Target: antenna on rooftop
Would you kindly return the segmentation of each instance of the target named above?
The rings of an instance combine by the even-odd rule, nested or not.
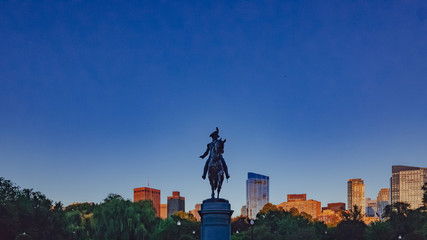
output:
[[[148,188],[149,186],[149,175],[148,177]]]

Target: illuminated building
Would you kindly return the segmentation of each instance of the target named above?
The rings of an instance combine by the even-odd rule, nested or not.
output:
[[[169,217],[175,213],[181,211],[185,212],[185,198],[181,196],[179,191],[173,191],[172,194],[172,196],[168,196],[167,201],[167,217]]]
[[[298,201],[306,201],[306,194],[288,194],[287,197],[287,202]]]
[[[201,221],[201,219],[200,215],[198,211],[202,210],[201,209],[201,204],[196,204],[195,207],[195,209],[191,210],[190,213],[195,217],[197,221]]]
[[[377,210],[376,208],[377,215],[381,220],[383,213],[384,215],[384,208],[388,205],[390,204],[390,192],[388,188],[384,188],[379,191],[376,201],[377,201],[377,206],[376,204]]]
[[[248,179],[246,182],[246,192],[247,198],[246,196],[247,205],[246,209],[248,218],[255,219],[258,212],[262,209],[265,204],[269,202],[269,178],[270,177],[250,172],[248,174]]]
[[[153,205],[154,209],[155,208],[157,218],[158,217],[160,217],[160,190],[146,187],[142,187],[140,188],[134,188],[134,202],[137,202],[143,200],[148,200],[152,201]]]
[[[366,198],[365,201],[365,205],[366,217],[374,217],[376,216],[377,202],[376,200],[372,200],[371,198]]]
[[[396,166],[392,166],[391,188],[391,203],[401,202],[405,202],[410,204],[410,208],[415,209],[423,206],[422,200],[423,194],[422,187],[427,180],[427,168],[414,167],[398,165]]]
[[[288,201],[280,204],[278,206],[282,207],[285,211],[288,211],[292,208],[296,208],[299,212],[304,212],[310,215],[314,218],[316,218],[320,215],[321,211],[321,202],[312,199],[306,200],[306,194],[289,194],[287,198]]]
[[[335,203],[328,203],[327,206],[322,208],[322,211],[317,218],[318,220],[323,222],[329,226],[336,226],[341,220],[341,216],[340,212],[341,210],[345,210],[345,203],[339,202]]]
[[[326,209],[322,211],[317,218],[319,221],[324,222],[326,225],[331,226],[335,226],[341,221],[341,217],[339,212],[330,209]]]
[[[359,178],[360,179],[349,179],[348,182],[348,210],[352,211],[353,210],[353,206],[356,205],[360,210],[363,216],[365,213],[365,185],[363,180]]]
[[[167,218],[167,204],[161,204],[160,207],[160,218],[165,219]]]
[[[341,210],[345,210],[345,203],[339,202],[335,203],[329,203],[328,202],[327,207],[322,207],[322,211],[329,210],[336,211],[334,212],[339,212]]]

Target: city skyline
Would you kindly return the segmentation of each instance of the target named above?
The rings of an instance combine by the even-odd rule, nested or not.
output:
[[[308,200],[320,204],[317,212],[323,212],[324,209],[334,209],[334,211],[338,211],[338,207],[335,206],[343,207],[343,210],[351,210],[353,205],[358,205],[360,208],[363,215],[368,215],[367,210],[369,206],[371,206],[370,213],[370,217],[378,217],[377,212],[381,217],[385,206],[390,204],[391,194],[390,189],[393,185],[388,188],[382,188],[378,191],[377,196],[372,199],[371,196],[365,196],[365,185],[363,179],[359,178],[357,179],[347,179],[347,208],[345,208],[346,204],[342,202],[334,201],[336,202],[326,202],[318,201],[314,198]],[[278,206],[284,207],[284,209],[288,210],[293,207],[285,207],[288,202],[307,201],[307,197],[307,193],[291,194],[287,193],[287,199],[280,203],[268,201],[265,203],[271,203]],[[246,180],[247,198],[250,195],[257,195],[258,190],[253,193],[247,191],[255,186],[249,187],[250,183],[248,181],[250,179],[252,184],[257,181],[267,180],[267,189],[269,186],[269,177],[255,173],[248,172],[248,180]],[[233,216],[235,217],[241,215],[247,216],[247,215],[252,209],[247,207],[248,202],[242,206],[240,210],[234,210]],[[418,171],[427,169],[427,168],[408,166],[398,165],[396,166],[392,166],[392,176],[396,168],[397,169],[402,169],[407,170],[409,169]],[[417,192],[419,200],[415,200],[415,202],[420,202],[414,207],[411,201],[411,208],[415,209],[421,206],[422,196],[423,191],[421,189],[422,185],[418,184]],[[176,194],[179,198],[179,191],[173,191],[173,194]],[[262,207],[258,206],[255,211],[259,211]],[[352,201],[356,201],[356,204],[349,205]],[[424,179],[427,179],[427,174],[424,173]],[[373,203],[375,205],[369,205],[366,202]],[[356,197],[352,196],[355,191],[356,193]],[[169,205],[160,202],[161,205]],[[246,213],[242,213],[243,209],[245,209]],[[168,201],[172,197],[167,197]],[[200,203],[196,203],[196,205],[200,205]],[[302,208],[306,208],[305,204]],[[256,213],[252,213],[252,215],[256,215]],[[189,210],[189,212],[194,211],[194,210]],[[142,188],[148,188],[147,186]],[[307,203],[311,205],[311,202]]]
[[[218,0],[214,2],[102,2],[71,1],[65,2],[35,2],[3,1],[0,10],[0,175],[22,187],[37,189],[51,199],[68,205],[74,202],[100,202],[111,192],[132,200],[132,188],[147,187],[148,177],[152,188],[161,190],[161,203],[167,203],[167,194],[177,190],[186,197],[185,209],[190,209],[210,196],[209,182],[201,178],[205,161],[199,158],[210,141],[209,134],[219,126],[221,138],[227,139],[223,155],[232,178],[224,182],[220,196],[229,199],[236,214],[246,202],[245,182],[248,171],[270,176],[270,202],[278,204],[286,200],[286,194],[305,193],[323,204],[331,202],[347,202],[347,179],[362,178],[366,184],[365,196],[374,199],[380,190],[390,186],[391,165],[425,166],[427,153],[427,44],[427,3],[421,0],[364,2],[284,1],[255,2]]]

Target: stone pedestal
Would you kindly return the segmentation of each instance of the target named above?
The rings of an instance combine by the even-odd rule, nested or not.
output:
[[[230,208],[229,200],[221,199],[210,199],[204,200],[199,213],[201,217],[201,240],[231,240],[231,216],[233,212]]]

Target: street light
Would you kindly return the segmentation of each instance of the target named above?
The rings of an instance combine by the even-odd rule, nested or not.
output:
[[[251,228],[251,240],[253,240],[253,230],[254,220],[252,219],[250,220]]]
[[[399,234],[398,239],[401,240],[402,238],[401,234],[400,236]]]
[[[236,234],[240,233],[238,232],[240,231],[236,230]]]
[[[196,231],[194,230],[193,229],[192,234],[195,235]]]
[[[181,223],[179,219],[177,222],[178,230],[178,240],[180,237],[180,227]]]

